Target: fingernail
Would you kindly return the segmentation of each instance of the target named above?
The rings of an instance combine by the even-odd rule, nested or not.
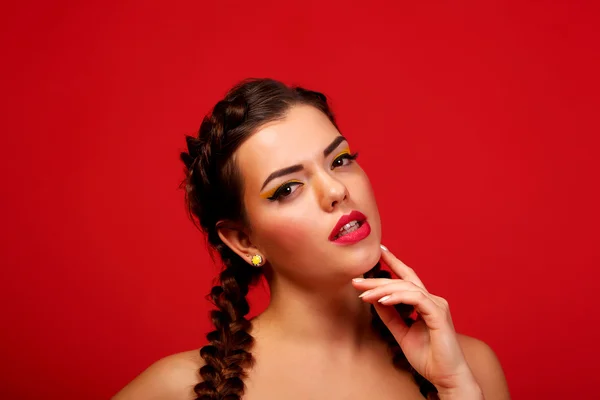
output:
[[[355,278],[353,279],[352,280],[352,281],[358,283],[364,281],[364,279],[362,278]]]
[[[359,298],[361,298],[369,294],[370,293],[372,292],[369,290],[364,292],[360,295],[359,294]]]
[[[392,297],[390,295],[386,295],[388,296],[385,296],[378,300],[378,302],[380,302],[381,303],[386,301]]]
[[[386,246],[385,246],[382,244],[380,244],[381,249],[383,249],[385,251],[389,251]]]

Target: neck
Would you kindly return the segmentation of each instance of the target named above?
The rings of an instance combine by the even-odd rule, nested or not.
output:
[[[334,351],[341,349],[353,351],[358,350],[368,343],[376,340],[376,336],[371,327],[372,317],[369,304],[358,298],[359,294],[350,282],[339,283],[320,288],[301,286],[280,278],[270,279],[271,299],[269,306],[257,319],[263,331],[268,330],[271,337],[282,337],[286,341],[308,346],[318,346]]]

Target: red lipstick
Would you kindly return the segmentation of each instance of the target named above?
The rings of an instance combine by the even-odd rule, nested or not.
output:
[[[359,211],[354,210],[349,215],[344,215],[339,219],[329,236],[329,240],[337,244],[353,244],[365,238],[370,234],[371,230],[370,226],[366,220],[366,216]],[[350,232],[345,233],[341,236],[337,237],[342,227],[353,221],[358,221],[358,229],[355,229]]]

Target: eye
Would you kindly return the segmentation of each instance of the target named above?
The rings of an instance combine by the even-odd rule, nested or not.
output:
[[[274,193],[271,197],[268,197],[268,200],[274,201],[278,201],[282,198],[284,198],[288,197],[293,193],[294,193],[297,187],[303,185],[303,183],[294,181],[290,182],[288,182],[279,187]]]
[[[332,162],[331,170],[335,168],[349,165],[358,157],[358,153],[351,154],[347,153],[344,153],[340,155]]]

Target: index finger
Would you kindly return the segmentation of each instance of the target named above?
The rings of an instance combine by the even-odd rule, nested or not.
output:
[[[397,276],[404,280],[409,281],[422,288],[426,290],[425,286],[417,275],[413,269],[405,264],[391,253],[384,245],[380,245],[382,252],[381,252],[383,260]]]

